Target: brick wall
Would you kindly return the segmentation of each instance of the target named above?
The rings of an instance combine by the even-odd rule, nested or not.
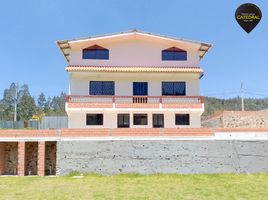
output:
[[[38,151],[37,166],[37,175],[40,176],[44,176],[45,174],[45,142],[43,141],[39,142],[38,143]]]
[[[18,142],[18,169],[17,174],[20,176],[24,176],[25,174],[25,142]]]
[[[5,168],[5,144],[2,142],[0,142],[0,175],[3,174],[4,174]]]

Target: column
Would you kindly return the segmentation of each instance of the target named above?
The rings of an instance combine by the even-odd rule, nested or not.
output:
[[[18,169],[17,174],[20,176],[24,176],[25,174],[25,142],[18,142]]]
[[[45,141],[41,141],[39,142],[38,143],[38,154],[37,169],[37,175],[40,176],[44,176],[45,174]]]

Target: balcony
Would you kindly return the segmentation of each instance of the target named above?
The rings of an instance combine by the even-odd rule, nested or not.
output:
[[[126,109],[130,108],[145,109],[203,109],[204,97],[200,96],[108,96],[86,95],[67,95],[66,98],[66,109],[76,108],[93,109],[91,108],[112,109]]]

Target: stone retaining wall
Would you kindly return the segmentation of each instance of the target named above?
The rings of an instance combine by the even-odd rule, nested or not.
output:
[[[267,128],[268,126],[268,112],[252,111],[225,111],[217,114],[208,119],[202,120],[202,127],[213,128]]]
[[[45,147],[45,175],[55,175],[56,173],[56,159],[57,143],[55,142],[46,142]]]
[[[2,143],[3,146],[4,144],[5,150],[5,161],[4,174],[11,175],[16,175],[17,173],[18,155],[18,146],[16,142],[9,142],[7,143]]]
[[[25,175],[37,175],[37,170],[38,148],[38,142],[26,142],[25,145]]]
[[[232,140],[151,140],[118,140],[96,141],[59,141],[57,144],[57,171],[58,175],[65,175],[73,171],[78,171],[84,173],[99,173],[109,175],[123,173],[138,173],[142,174],[161,173],[177,173],[184,174],[207,173],[245,173],[268,172],[268,141],[256,141],[250,140],[246,141]]]

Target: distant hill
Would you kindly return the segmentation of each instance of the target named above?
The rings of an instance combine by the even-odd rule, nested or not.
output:
[[[203,117],[223,111],[228,110],[237,111],[241,110],[241,98],[239,97],[227,99],[222,99],[211,97],[206,97],[205,100],[205,111],[203,115]],[[268,98],[257,99],[255,98],[245,98],[244,102],[245,108],[245,110],[249,110],[254,111],[263,110],[268,108]]]

